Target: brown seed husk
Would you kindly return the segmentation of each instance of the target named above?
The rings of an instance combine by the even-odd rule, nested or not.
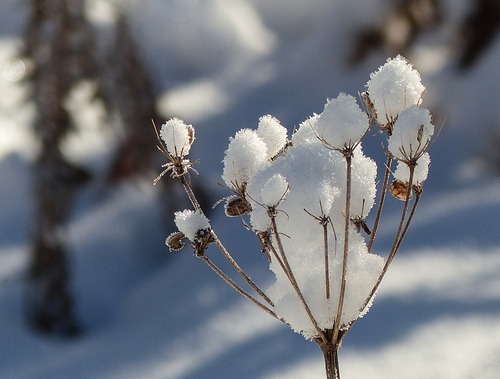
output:
[[[168,237],[166,241],[167,246],[169,247],[171,251],[177,251],[181,250],[184,246],[185,245],[181,240],[186,236],[181,232],[172,232]]]
[[[240,216],[246,213],[251,212],[251,207],[247,200],[243,198],[238,196],[239,197],[232,197],[226,202],[225,207],[225,211],[227,216],[231,217],[235,217]]]
[[[409,188],[408,183],[396,179],[390,184],[389,189],[390,193],[396,198],[405,202]],[[410,191],[410,195],[409,198],[411,199],[412,198],[412,194]]]

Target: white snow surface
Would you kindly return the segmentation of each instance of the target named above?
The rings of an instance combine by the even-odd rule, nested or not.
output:
[[[22,83],[24,62],[17,56],[27,3],[14,0],[0,1],[0,237],[0,377],[11,379],[236,378],[299,379],[325,377],[321,350],[238,295],[189,251],[170,252],[164,241],[169,232],[162,222],[175,216],[164,214],[162,191],[150,181],[126,184],[104,197],[94,185],[80,193],[67,233],[77,314],[87,330],[81,338],[67,341],[40,336],[27,329],[22,314],[23,282],[29,257],[33,209],[31,168],[37,145],[28,131],[34,110],[23,102],[27,89]],[[447,118],[443,131],[430,150],[432,160],[421,201],[413,223],[380,288],[370,312],[353,326],[343,341],[340,356],[342,378],[441,378],[446,379],[497,378],[500,370],[500,238],[496,221],[500,207],[500,182],[485,163],[488,152],[498,150],[490,137],[497,132],[500,118],[498,105],[499,77],[500,41],[498,37],[478,64],[464,74],[452,66],[454,42],[450,30],[468,9],[463,2],[446,2],[450,22],[419,39],[407,57],[415,66],[428,90],[422,105],[430,109],[437,128]],[[355,28],[383,20],[386,1],[314,1],[310,2],[249,0],[227,1],[162,0],[94,1],[124,8],[129,14],[149,68],[160,86],[165,86],[165,112],[195,124],[197,136],[189,157],[200,160],[198,181],[204,181],[219,199],[229,194],[213,184],[219,180],[227,142],[240,128],[256,128],[261,115],[274,114],[288,130],[288,136],[298,126],[291,143],[313,146],[314,126],[327,98],[363,90],[368,75],[386,62],[387,52],[372,53],[361,65],[346,68],[345,61]],[[274,282],[273,274],[267,275],[268,263],[252,233],[244,230],[237,218],[229,220],[218,207],[210,217],[212,226],[254,281],[267,288]],[[401,203],[389,197],[384,208],[387,222],[380,226],[374,252],[384,257],[391,246]],[[99,134],[97,127],[89,137],[78,134],[79,158],[93,164],[109,154],[100,147],[109,145],[109,134]],[[343,196],[334,184],[318,182],[308,210],[319,215],[318,196],[326,210]],[[357,204],[356,214],[372,217],[371,203]],[[362,145],[372,157],[371,130]],[[82,112],[96,112],[92,107],[82,107]],[[217,261],[215,249],[206,252]],[[380,171],[384,161],[376,159]],[[216,262],[226,268],[224,258]],[[295,178],[283,175],[290,184]]]

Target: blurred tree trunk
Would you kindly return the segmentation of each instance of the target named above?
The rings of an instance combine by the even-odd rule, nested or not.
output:
[[[34,168],[34,186],[35,206],[33,239],[26,286],[25,309],[28,322],[36,331],[63,336],[72,336],[80,333],[81,327],[75,315],[71,288],[68,247],[65,230],[75,197],[91,177],[88,171],[68,159],[61,151],[68,134],[75,131],[76,127],[72,121],[80,115],[71,113],[64,105],[70,93],[81,80],[90,80],[96,84],[95,96],[103,101],[109,120],[118,121],[121,127],[121,141],[110,164],[107,184],[111,184],[116,180],[126,179],[152,168],[155,155],[155,135],[150,119],[158,117],[155,107],[156,94],[140,61],[140,56],[128,30],[125,18],[121,17],[117,20],[114,36],[98,40],[97,31],[85,16],[85,0],[31,0],[31,12],[25,32],[24,54],[33,66],[29,80],[32,100],[36,110],[34,129],[40,143],[40,150]]]
[[[35,206],[34,235],[27,281],[26,302],[26,315],[30,325],[40,331],[66,336],[78,334],[80,329],[74,315],[72,298],[69,287],[69,272],[64,228],[74,197],[78,190],[89,178],[89,174],[83,169],[69,162],[62,154],[60,149],[65,137],[73,126],[69,115],[64,106],[64,101],[77,80],[88,75],[94,69],[92,60],[89,54],[78,54],[75,48],[76,44],[83,47],[82,51],[89,51],[93,41],[83,17],[83,2],[60,0],[32,0],[31,12],[25,37],[25,54],[33,63],[33,70],[30,80],[32,88],[32,96],[36,109],[34,128],[40,142],[39,154],[34,168]]]

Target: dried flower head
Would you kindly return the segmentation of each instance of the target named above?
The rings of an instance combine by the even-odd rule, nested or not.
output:
[[[153,121],[153,123],[159,144],[157,147],[164,155],[168,157],[169,161],[161,166],[165,168],[154,181],[155,185],[167,172],[171,171],[171,177],[183,177],[190,169],[197,174],[197,171],[192,167],[197,163],[185,158],[189,151],[194,139],[194,128],[190,125],[185,124],[183,121],[177,118],[173,118],[162,125],[159,133]]]

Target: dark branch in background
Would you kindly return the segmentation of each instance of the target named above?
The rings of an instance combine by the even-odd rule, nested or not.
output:
[[[440,26],[446,21],[445,7],[442,0],[399,0],[393,2],[392,8],[388,12],[381,24],[365,28],[354,32],[351,54],[346,58],[349,65],[362,62],[371,53],[383,50],[384,54],[393,55],[399,54],[408,55],[415,42],[419,37]],[[470,10],[464,17],[453,31],[455,40],[456,58],[456,64],[459,69],[466,70],[474,66],[483,55],[492,45],[500,30],[500,0],[469,0]]]
[[[472,2],[472,9],[463,22],[459,31],[457,43],[462,45],[460,55],[458,61],[459,67],[464,70],[472,67],[491,45],[497,36],[500,29],[500,2],[497,0],[476,0]]]

